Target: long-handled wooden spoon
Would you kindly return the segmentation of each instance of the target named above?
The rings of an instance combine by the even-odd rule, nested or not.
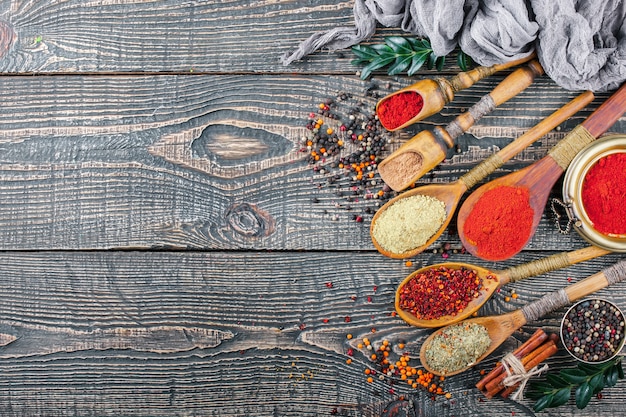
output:
[[[459,210],[457,220],[459,237],[465,248],[472,254],[480,258],[493,261],[508,259],[521,251],[533,235],[542,216],[548,198],[553,186],[579,151],[609,129],[621,116],[626,110],[626,84],[624,84],[583,122],[572,130],[568,135],[549,151],[544,158],[520,170],[493,180],[476,189],[465,201]],[[465,224],[475,205],[485,193],[499,187],[513,187],[528,188],[530,196],[529,204],[534,213],[530,228],[519,231],[529,236],[522,242],[518,242],[516,248],[511,244],[507,246],[507,251],[505,255],[495,255],[482,252],[477,239],[470,239],[465,232]],[[495,230],[499,221],[503,221],[504,216],[510,216],[509,224],[516,224],[519,213],[512,211],[505,213],[493,210],[485,217],[485,221],[493,225]],[[484,235],[480,235],[482,239],[489,240],[492,235],[486,230]],[[502,241],[497,244],[505,245]]]
[[[564,252],[499,271],[494,271],[481,267],[464,263],[443,263],[428,266],[418,269],[405,278],[396,290],[395,309],[399,316],[409,324],[419,327],[432,328],[446,326],[461,321],[476,312],[492,295],[498,289],[507,284],[555,270],[571,266],[575,264],[611,253],[610,251],[594,246],[590,246],[585,248],[568,252]],[[434,319],[420,319],[402,308],[402,288],[417,275],[422,274],[430,270],[435,270],[442,267],[453,269],[459,269],[464,268],[476,271],[478,277],[483,279],[479,296],[472,299],[466,307],[452,315],[447,315]]]
[[[452,101],[455,93],[464,89],[468,88],[484,78],[494,74],[502,70],[511,68],[534,59],[536,56],[534,53],[524,58],[502,64],[498,64],[487,67],[483,66],[479,66],[469,71],[461,72],[449,79],[442,77],[431,79],[423,79],[411,85],[398,90],[386,96],[379,100],[376,106],[376,112],[379,113],[380,106],[393,97],[399,95],[409,92],[417,93],[423,99],[423,105],[419,111],[413,117],[402,124],[394,127],[387,126],[383,123],[384,118],[380,118],[381,122],[386,129],[390,131],[395,131],[406,127],[441,111],[445,105]]]
[[[527,323],[538,319],[544,315],[559,308],[563,307],[578,299],[589,295],[612,284],[626,280],[626,259],[561,290],[546,294],[538,300],[525,306],[521,309],[497,316],[491,316],[468,319],[437,330],[426,339],[422,345],[420,352],[420,359],[423,367],[434,374],[448,376],[460,373],[476,365],[495,350],[510,336],[518,329]],[[433,340],[439,334],[452,326],[467,326],[472,324],[477,324],[485,327],[489,333],[490,343],[485,352],[474,361],[463,368],[448,372],[443,372],[438,369],[433,369],[428,362],[427,353]]]
[[[566,120],[593,100],[594,96],[592,92],[588,91],[580,95],[559,109],[502,149],[485,160],[454,182],[446,184],[431,184],[415,188],[399,195],[382,206],[373,217],[370,227],[370,234],[374,245],[379,252],[388,257],[400,259],[414,256],[424,250],[437,240],[447,227],[451,220],[460,199],[464,193],[525,148]],[[445,206],[446,218],[437,232],[424,243],[401,253],[396,253],[384,247],[376,238],[375,228],[376,222],[383,213],[396,202],[415,195],[421,195],[433,197],[443,202]],[[412,213],[411,216],[419,216],[423,213]]]
[[[543,74],[543,67],[535,60],[511,73],[493,90],[467,111],[458,116],[444,128],[440,126],[435,127],[432,132],[427,130],[420,132],[380,162],[377,169],[384,182],[395,191],[400,191],[410,186],[418,179],[444,160],[448,149],[454,147],[455,139],[464,132],[483,116],[519,93],[532,84],[536,76]]]

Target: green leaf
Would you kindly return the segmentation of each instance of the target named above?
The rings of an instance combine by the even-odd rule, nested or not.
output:
[[[412,56],[411,65],[406,73],[410,76],[414,75],[424,64],[427,61],[428,57],[428,53],[426,52],[418,52]]]
[[[602,371],[602,367],[599,365],[594,365],[583,363],[582,362],[578,364],[578,368],[583,371],[587,373],[590,376]]]
[[[568,369],[562,369],[559,374],[562,378],[564,380],[571,384],[579,384],[585,382],[589,376],[585,372],[579,369],[573,368]]]
[[[618,381],[619,375],[619,371],[617,367],[613,366],[605,373],[606,379],[606,385],[609,387],[615,386]]]
[[[559,376],[555,374],[546,374],[546,379],[550,384],[556,388],[561,388],[566,387],[570,385],[570,382],[560,376]]]
[[[409,66],[411,63],[412,59],[411,55],[407,57],[397,57],[394,63],[388,70],[388,74],[391,75],[395,75],[400,73],[406,70]]]
[[[585,382],[580,385],[576,390],[575,395],[577,408],[582,409],[586,407],[590,400],[593,395],[593,391],[590,385]]]
[[[385,38],[385,43],[390,46],[390,47],[395,53],[405,55],[409,55],[414,52],[410,43],[405,37],[393,36],[395,37],[389,37]]]
[[[462,71],[466,71],[471,67],[473,67],[475,63],[471,57],[462,51],[460,51],[457,57],[457,63],[460,68]]]
[[[615,363],[615,365],[618,370],[618,375],[619,379],[625,379],[624,372],[621,362],[621,358],[618,357]]]
[[[550,383],[544,381],[538,380],[534,380],[536,381],[532,381],[528,384],[530,389],[535,389],[542,392],[546,393],[551,392],[555,389],[554,388]]]
[[[442,71],[445,64],[445,57],[437,57],[435,62],[435,66],[438,71]]]
[[[394,61],[394,57],[388,58],[383,57],[379,57],[374,59],[371,63],[365,66],[362,70],[360,79],[366,79],[370,76],[372,72],[385,66]]]
[[[427,67],[428,69],[432,69],[434,68],[437,57],[435,55],[431,53],[428,58]]]
[[[605,379],[604,374],[600,373],[593,376],[588,382],[593,391],[594,394],[596,394],[602,390],[604,388],[605,384]]]
[[[389,46],[385,44],[375,44],[370,47],[380,55],[386,56],[387,55],[391,55],[395,57],[393,49]]]
[[[557,407],[565,404],[568,402],[571,395],[571,390],[568,386],[567,388],[563,388],[557,391],[554,395],[552,401],[551,401],[549,406],[552,407]]]
[[[533,407],[534,411],[538,412],[544,410],[544,409],[549,407],[551,402],[553,401],[554,396],[552,394],[544,396],[537,400]]]
[[[379,55],[376,50],[366,45],[354,45],[351,49],[354,54],[361,60],[369,61],[373,59]]]

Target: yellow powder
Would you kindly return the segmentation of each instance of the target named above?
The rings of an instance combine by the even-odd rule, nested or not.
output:
[[[417,194],[401,199],[389,206],[380,214],[375,223],[372,232],[373,237],[381,247],[390,252],[398,254],[414,249],[423,245],[440,229],[446,218],[445,204],[437,198]]]

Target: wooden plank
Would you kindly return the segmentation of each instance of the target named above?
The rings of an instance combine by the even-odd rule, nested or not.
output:
[[[286,68],[278,61],[284,53],[294,51],[299,43],[317,31],[326,31],[342,26],[353,26],[353,1],[311,0],[303,1],[277,0],[252,2],[240,0],[189,2],[169,1],[82,1],[78,0],[43,3],[31,0],[12,0],[0,3],[0,73],[135,72],[206,72],[219,73],[278,72],[355,73],[356,68],[349,63],[355,57],[348,50],[338,53],[319,52],[308,57],[305,64],[296,63]],[[371,41],[379,44],[391,29],[381,28]],[[454,58],[448,59],[448,67],[458,69]]]
[[[500,414],[529,415],[530,401],[518,403],[495,399],[486,404],[472,387],[480,377],[478,368],[445,380],[444,387],[454,395],[450,401],[440,397],[433,401],[425,391],[377,379],[369,385],[363,372],[370,365],[369,352],[356,346],[366,336],[376,345],[387,339],[394,343],[406,341],[406,350],[413,358],[429,330],[410,328],[391,314],[395,287],[413,268],[371,253],[307,252],[126,252],[0,252],[3,282],[0,291],[0,410],[3,416],[132,414],[138,416],[185,415],[328,415],[337,408],[347,416],[379,416],[402,395],[426,415],[483,415],[486,406]],[[510,285],[490,300],[481,314],[495,314],[516,309],[548,292],[591,274],[621,258],[616,254]],[[489,369],[497,359],[540,326],[553,330],[566,309],[562,309],[528,325],[482,366]],[[624,390],[605,389],[603,401],[593,400],[586,411],[595,415],[616,415],[614,405],[624,400]],[[626,283],[597,293],[626,307]],[[440,263],[441,255],[421,254],[415,264]],[[574,363],[561,352],[550,363],[569,367]],[[539,257],[537,253],[525,253],[518,261],[500,263],[501,268]],[[450,260],[477,262],[469,255],[451,254]],[[503,297],[513,288],[520,297],[507,304]],[[563,416],[577,415],[574,406],[560,409]],[[352,365],[346,363],[350,347],[354,350]]]
[[[314,172],[301,149],[309,112],[316,110],[319,102],[336,97],[338,91],[350,92],[354,97],[335,105],[339,120],[346,121],[350,110],[362,102],[362,113],[370,114],[378,96],[401,86],[397,83],[363,82],[353,77],[269,76],[33,77],[5,77],[0,79],[0,190],[5,200],[0,205],[0,249],[89,249],[169,247],[211,249],[372,249],[367,226],[378,201],[364,199],[365,191],[352,195],[355,182],[337,168],[328,168],[329,173]],[[459,153],[451,149],[449,159],[421,182],[452,181],[497,147],[502,146],[576,95],[556,88],[552,82],[545,78],[486,117],[459,141]],[[493,88],[501,78],[493,77],[461,93],[441,114],[390,138],[392,150],[417,131],[448,122]],[[601,102],[602,95],[591,107],[565,123],[561,132],[554,132],[494,175],[501,175],[543,157],[548,149]],[[583,244],[579,236],[561,237],[547,216],[537,233],[541,248],[560,250]],[[626,118],[621,118],[612,131],[626,131]],[[380,179],[375,186],[367,185],[373,193],[382,188]],[[335,173],[341,178],[332,184],[327,183]],[[363,223],[356,224],[354,215],[363,215]],[[339,128],[337,121],[328,120],[329,125]],[[454,236],[441,240],[454,243]],[[352,144],[344,153],[353,152]]]

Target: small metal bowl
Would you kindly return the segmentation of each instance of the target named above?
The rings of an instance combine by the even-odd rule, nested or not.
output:
[[[563,182],[563,205],[570,222],[581,236],[590,243],[613,252],[626,252],[626,234],[604,234],[597,231],[594,227],[586,212],[582,202],[582,189],[584,180],[590,168],[600,159],[610,154],[626,152],[626,135],[608,135],[593,142],[580,151],[572,161],[567,170]]]
[[[560,331],[561,341],[567,352],[574,358],[579,361],[591,364],[603,363],[611,360],[619,355],[626,339],[624,334],[625,324],[624,314],[613,302],[600,298],[593,298],[580,301],[570,307],[561,320]],[[580,312],[583,316],[588,315],[594,323],[600,324],[589,334],[583,334],[583,338],[576,338],[576,332],[572,330],[572,318],[580,317]],[[610,344],[598,352],[590,351],[591,346],[606,341]],[[586,323],[580,325],[581,331],[589,331]],[[615,316],[610,325],[608,317],[611,313]],[[594,322],[593,317],[597,318]]]

